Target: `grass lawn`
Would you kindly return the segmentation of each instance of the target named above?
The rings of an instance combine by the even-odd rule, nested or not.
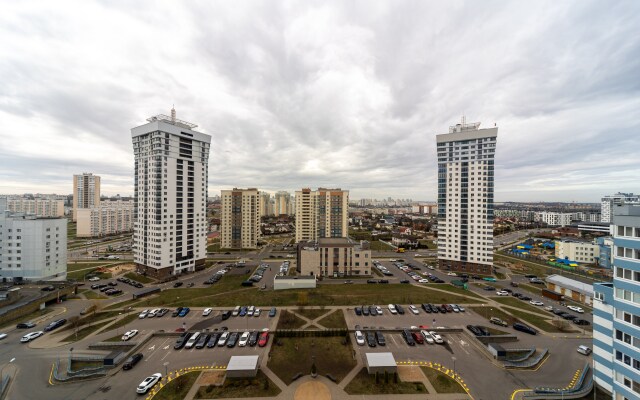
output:
[[[219,252],[220,250],[220,243],[214,243],[207,245],[207,252]]]
[[[256,378],[227,378],[221,388],[213,385],[201,386],[195,396],[195,399],[237,398],[262,397],[273,397],[278,395],[282,391],[259,369]]]
[[[163,400],[184,399],[186,395],[202,372],[200,371],[194,371],[179,376],[168,383],[153,396],[153,400]]]
[[[340,382],[356,364],[352,354],[352,348],[349,341],[343,344],[344,337],[316,337],[282,338],[274,337],[281,345],[273,344],[271,348],[271,357],[267,366],[288,385],[292,382],[291,378],[299,372],[303,374],[310,374],[312,363],[312,356],[314,356],[318,374],[323,375],[330,373]]]
[[[92,300],[100,300],[107,299],[108,297],[97,293],[92,290],[90,290],[83,293],[83,294],[87,299]]]
[[[153,279],[133,272],[129,272],[124,275],[124,277],[131,279],[144,284],[150,283],[156,281]]]
[[[524,289],[525,290],[538,295],[541,295],[542,291],[542,289],[541,287],[525,284],[519,284],[519,287]]]
[[[338,309],[316,322],[326,328],[333,329],[346,329],[347,327],[343,311],[342,309]]]
[[[83,328],[79,329],[76,336],[75,332],[70,334],[61,341],[65,342],[72,342],[83,339],[92,333],[103,327],[104,325],[109,323],[113,321],[112,319],[106,321],[102,324],[97,324],[93,325]],[[73,332],[73,329],[70,330]]]
[[[528,301],[523,301],[513,297],[492,297],[492,299],[499,303],[507,305],[513,307],[534,312],[541,314],[548,314],[540,307],[530,305]]]
[[[500,309],[496,307],[486,307],[476,306],[471,308],[472,310],[481,316],[488,320],[492,317],[498,317],[506,322],[511,326],[517,319],[506,313]]]
[[[98,368],[103,366],[103,362],[101,361],[88,361],[72,360],[71,363],[71,369],[72,371],[76,371],[89,368]]]
[[[377,251],[386,251],[394,249],[393,247],[383,242],[379,241],[373,241],[371,242],[370,243],[370,250]]]
[[[111,273],[96,273],[95,271],[99,268],[101,264],[96,264],[94,268],[68,272],[67,279],[80,281],[84,279],[87,275],[91,274],[99,277],[102,279],[110,279],[112,275]]]
[[[119,328],[124,326],[138,319],[138,313],[133,312],[133,313],[124,317],[112,325],[103,329],[98,333],[101,333]]]
[[[549,268],[543,264],[535,263],[528,260],[520,259],[516,257],[507,256],[500,254],[494,254],[494,260],[516,264],[519,264],[524,268],[516,272],[526,274],[533,274],[542,277],[546,276]]]
[[[112,304],[104,308],[106,310],[122,309],[126,308],[135,304],[136,305],[146,299],[130,299],[132,300],[128,300],[121,302]]]
[[[438,289],[444,290],[451,293],[458,294],[465,296],[472,297],[477,299],[484,300],[481,296],[474,292],[470,290],[466,290],[452,285],[448,283],[441,283],[443,284],[435,283],[429,283],[426,287],[432,287]]]
[[[108,266],[116,264],[118,264],[121,262],[116,262],[106,263],[103,261],[95,261],[97,262],[93,262],[71,263],[67,264],[67,270],[68,272],[72,272],[89,268],[95,267],[95,268],[103,266]],[[85,273],[89,271],[88,269]]]
[[[376,383],[375,375],[369,375],[366,368],[362,368],[361,370],[351,381],[345,388],[345,392],[351,395],[387,394],[426,394],[428,392],[424,384],[417,382],[402,382],[398,380],[398,383],[394,383],[392,374],[388,374],[388,383],[385,383],[385,378],[384,374],[379,374],[379,383]]]
[[[301,308],[297,308],[299,309],[294,310],[295,313],[303,316],[311,320],[313,320],[324,314],[325,314],[330,310],[324,309],[315,309]]]
[[[434,387],[437,393],[466,393],[463,387],[457,382],[452,378],[446,375],[441,372],[431,368],[427,367],[421,367],[425,375]]]
[[[307,323],[302,319],[287,310],[282,310],[280,315],[276,329],[296,329],[301,327]]]
[[[505,310],[523,321],[547,332],[564,332],[552,324],[550,324],[545,320],[551,319],[551,316],[539,316],[535,315],[513,308],[509,307],[505,307]]]
[[[78,322],[78,326],[82,326],[107,319],[116,317],[120,313],[117,311],[109,311],[105,312],[94,312],[96,313],[91,312],[81,318]],[[70,323],[64,326],[61,330],[72,330],[74,325]]]

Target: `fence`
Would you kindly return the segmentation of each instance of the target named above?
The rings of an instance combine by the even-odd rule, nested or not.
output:
[[[593,379],[590,366],[587,362],[574,383],[570,388],[563,389],[537,387],[532,391],[524,393],[522,397],[529,399],[572,399],[581,398],[591,391],[593,384]]]

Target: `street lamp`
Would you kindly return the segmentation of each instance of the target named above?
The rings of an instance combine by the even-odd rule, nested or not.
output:
[[[168,362],[164,362],[163,364],[165,368],[165,379],[168,379],[168,368],[169,362],[167,361]]]
[[[455,369],[455,366],[456,358],[457,357],[453,356],[451,358],[453,362],[453,368],[454,380],[456,375]]]

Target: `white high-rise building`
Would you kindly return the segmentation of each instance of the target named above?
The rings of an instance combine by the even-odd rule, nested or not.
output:
[[[94,175],[91,173],[84,173],[73,176],[73,213],[72,215],[73,221],[77,221],[76,213],[79,208],[90,208],[99,207],[100,203],[100,183],[101,179],[100,176]]]
[[[601,216],[600,222],[605,222],[610,224],[612,216],[611,210],[612,211],[614,205],[627,204],[631,204],[640,203],[640,195],[635,195],[632,193],[622,193],[618,193],[613,195],[607,195],[602,197],[601,202]]]
[[[262,196],[258,189],[239,189],[235,188],[232,190],[221,190],[221,248],[246,249],[252,249],[257,248],[261,233],[260,228],[261,202]]]
[[[332,238],[348,237],[348,197],[349,193],[347,190],[318,188],[315,192],[310,189],[305,188],[296,192],[295,198],[296,210],[296,242],[305,241],[315,241],[321,238]]]
[[[543,222],[551,226],[559,226],[563,227],[571,224],[572,220],[574,219],[575,215],[571,213],[545,212],[537,212],[535,216],[535,221]]]
[[[6,279],[10,281],[26,279],[27,280],[65,280],[67,271],[67,218],[60,218],[40,217],[7,211],[7,199],[0,197],[0,279]]]
[[[449,127],[449,133],[437,135],[438,177],[438,254],[440,269],[490,274],[493,261],[494,160],[498,128],[479,129],[480,123],[466,124],[463,119],[462,123]]]
[[[206,259],[206,237],[207,231],[206,208],[208,172],[208,159],[211,136],[193,130],[197,126],[175,118],[175,110],[171,110],[171,116],[159,115],[149,118],[148,123],[131,129],[135,161],[134,258],[138,272],[145,273],[161,278],[173,274],[204,268]]]

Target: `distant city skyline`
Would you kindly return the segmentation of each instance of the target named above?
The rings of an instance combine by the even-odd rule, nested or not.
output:
[[[496,154],[495,201],[555,201],[598,202],[602,195],[618,192],[640,192],[640,160],[636,153],[640,123],[640,41],[640,3],[632,1],[604,2],[565,1],[515,2],[340,2],[180,3],[161,1],[131,7],[128,3],[88,1],[68,6],[53,2],[5,4],[0,19],[0,76],[4,77],[0,95],[0,193],[46,192],[71,193],[71,176],[88,171],[103,177],[103,194],[133,194],[133,158],[128,131],[149,116],[168,112],[174,104],[179,118],[197,123],[199,131],[212,136],[209,196],[234,187],[253,187],[273,193],[279,190],[294,191],[304,187],[339,187],[350,191],[352,198],[398,196],[435,201],[437,188],[435,136],[466,116],[468,121],[482,121],[482,129],[499,124],[502,144]]]

